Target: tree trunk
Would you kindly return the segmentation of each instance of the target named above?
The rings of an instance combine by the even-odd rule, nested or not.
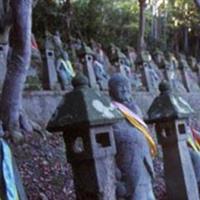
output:
[[[173,48],[176,53],[180,52],[179,51],[179,32],[180,31],[176,30],[174,35],[173,42]]]
[[[153,21],[152,30],[153,34],[152,34],[154,41],[158,41],[158,37],[159,39],[158,34],[158,20],[157,16],[153,16]]]
[[[195,44],[194,54],[195,56],[198,60],[199,62],[200,57],[199,57],[200,43],[200,39],[198,35],[195,40],[196,41]]]
[[[141,52],[145,47],[144,35],[145,33],[145,17],[144,13],[145,7],[145,0],[141,0],[139,1],[140,7],[140,12],[139,25],[139,29],[138,44],[138,52]]]
[[[11,6],[13,17],[12,40],[12,51],[11,58],[8,63],[7,67],[7,71],[3,87],[1,101],[1,118],[3,122],[3,125],[6,130],[10,131],[11,134],[19,130],[20,126],[19,120],[20,118],[20,114],[22,107],[22,96],[23,88],[26,77],[26,73],[30,63],[31,49],[31,38],[32,16],[32,0],[11,0]]]
[[[199,9],[200,9],[200,0],[194,0],[194,1]]]
[[[184,51],[187,55],[188,53],[189,44],[188,41],[189,43],[188,38],[188,29],[189,28],[185,27],[183,29],[184,35],[183,33],[184,37]]]

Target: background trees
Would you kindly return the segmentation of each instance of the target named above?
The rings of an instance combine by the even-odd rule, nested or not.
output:
[[[116,1],[108,0],[59,0],[40,0],[37,5],[33,15],[33,30],[39,40],[43,38],[44,34],[44,29],[48,29],[51,32],[57,31],[54,29],[60,29],[63,39],[67,41],[69,38],[69,33],[74,37],[81,37],[88,41],[92,38],[104,44],[105,46],[111,43],[115,43],[122,47],[129,45],[134,46],[135,48],[142,49],[145,45],[149,48],[160,48],[164,50],[168,49],[185,51],[187,53],[193,53],[197,52],[198,47],[191,48],[192,44],[198,45],[199,41],[199,27],[200,13],[196,6],[200,4],[198,0],[191,1],[189,0],[114,0]]]

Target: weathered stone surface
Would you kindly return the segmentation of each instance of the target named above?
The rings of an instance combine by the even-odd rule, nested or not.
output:
[[[103,95],[90,88],[86,77],[80,74],[78,74],[72,81],[74,88],[74,90],[67,94],[53,114],[47,126],[47,130],[52,131],[62,131],[67,151],[67,157],[72,166],[74,177],[75,188],[78,199],[99,200],[116,200],[115,189],[116,191],[115,185],[116,181],[115,176],[115,167],[114,156],[116,152],[115,142],[112,129],[112,124],[119,120],[122,117],[118,111],[112,106],[110,101]]]
[[[124,198],[130,200],[142,200],[154,199],[151,180],[152,181],[154,174],[152,159],[150,153],[149,147],[146,140],[144,136],[136,127],[131,124],[126,120],[121,121],[123,122],[119,122],[113,126],[116,141],[117,151],[116,159],[118,168],[121,170],[122,176],[121,181],[124,182],[125,186],[127,192]],[[141,113],[138,113],[139,109],[132,99],[128,80],[123,76],[119,74],[114,74],[109,81],[109,92],[112,99],[114,101],[124,104],[136,114],[141,115]]]
[[[189,104],[183,99],[178,95],[171,92],[169,84],[165,83],[161,83],[159,87],[160,91],[160,95],[154,100],[148,111],[149,122],[155,123],[155,127],[159,144],[161,144],[163,152],[164,165],[165,177],[167,188],[167,195],[170,200],[183,199],[192,200],[199,199],[199,194],[194,170],[188,148],[187,144],[187,140],[189,136],[187,129],[186,123],[192,111],[193,111]]]
[[[55,54],[54,44],[52,40],[51,35],[48,35],[45,42],[45,57],[46,61],[45,65],[43,69],[43,81],[44,89],[48,89],[53,90],[58,88],[58,79],[56,70],[55,61],[56,61]]]

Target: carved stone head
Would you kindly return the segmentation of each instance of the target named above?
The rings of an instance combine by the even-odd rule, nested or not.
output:
[[[131,92],[130,84],[129,84],[128,80],[124,76],[119,73],[116,73],[110,78],[109,83],[109,93],[112,99],[121,103],[128,103],[132,101]]]

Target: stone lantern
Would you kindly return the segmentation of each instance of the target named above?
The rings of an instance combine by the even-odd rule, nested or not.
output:
[[[82,52],[84,56],[84,63],[85,67],[83,69],[84,74],[88,77],[89,82],[89,86],[92,88],[97,89],[99,89],[97,83],[95,74],[93,66],[94,58],[95,54],[92,49],[85,44],[83,46]]]
[[[45,45],[45,51],[46,65],[44,69],[43,68],[43,73],[46,75],[43,77],[44,81],[44,88],[46,89],[53,90],[58,88],[58,80],[56,68],[55,64],[56,62],[55,54],[54,50],[54,46],[52,41],[49,35],[46,36]]]
[[[156,92],[158,87],[157,87],[158,85],[156,81],[152,77],[152,72],[154,73],[152,68],[151,65],[152,60],[151,56],[148,51],[143,51],[137,56],[136,63],[140,68],[140,72],[141,71],[143,85],[145,86],[148,92]]]
[[[187,144],[188,133],[187,132],[186,122],[189,116],[193,110],[186,101],[179,96],[177,96],[171,92],[168,82],[162,82],[159,87],[160,91],[160,95],[154,100],[148,112],[149,120],[147,120],[151,123],[155,123],[155,127],[159,144],[161,144],[163,153],[164,165],[165,176],[166,182],[167,187],[168,199],[173,200],[198,200],[199,198],[197,183],[192,164]]]
[[[117,122],[122,117],[118,111],[113,107],[111,103],[103,94],[88,87],[88,81],[86,77],[79,73],[72,81],[74,88],[74,90],[66,95],[56,110],[48,124],[47,130],[52,131],[62,131],[66,147],[67,160],[71,163],[74,177],[74,181],[77,198],[91,200],[116,200],[115,193],[115,161],[114,157],[116,152],[115,142],[112,127],[113,123]]]

